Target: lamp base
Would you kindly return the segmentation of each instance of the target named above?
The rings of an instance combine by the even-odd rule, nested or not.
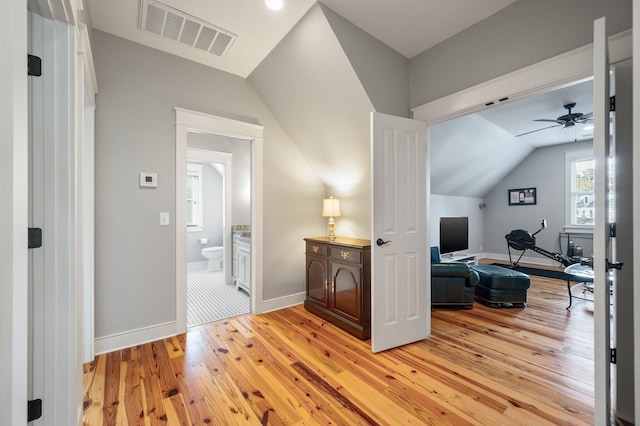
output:
[[[336,237],[335,230],[335,222],[333,217],[330,217],[328,224],[328,228],[329,234],[328,236],[330,241],[335,241]]]

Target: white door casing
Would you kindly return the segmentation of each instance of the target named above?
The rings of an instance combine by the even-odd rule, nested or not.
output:
[[[610,280],[606,265],[607,259],[611,259],[608,232],[608,168],[610,133],[609,128],[609,101],[610,97],[608,43],[606,32],[606,18],[600,18],[594,22],[594,137],[593,141],[594,163],[594,248],[593,260],[594,278],[594,329],[595,413],[594,424],[604,425],[610,423],[611,414],[610,355]]]
[[[640,0],[633,0],[633,26],[636,30],[633,34],[633,62],[632,66],[633,80],[633,111],[637,114],[640,109]],[[633,260],[634,265],[633,278],[633,295],[635,308],[640,306],[640,197],[634,194],[633,205]],[[640,309],[634,309],[634,389],[635,399],[634,410],[635,424],[640,426]],[[640,149],[633,149],[633,187],[636,192],[640,186]],[[633,123],[633,139],[632,143],[634,147],[640,147],[640,120],[635,119]]]
[[[427,125],[421,121],[372,112],[371,117],[372,171],[372,271],[371,281],[372,303],[372,351],[377,352],[425,339],[430,333],[430,270],[427,266],[428,215],[427,198],[429,192],[427,166]]]

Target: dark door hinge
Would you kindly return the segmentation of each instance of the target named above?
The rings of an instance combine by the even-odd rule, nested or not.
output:
[[[615,348],[610,348],[610,361],[612,364],[616,364],[617,358],[617,349]]]
[[[40,248],[42,245],[42,229],[40,228],[28,228],[28,248],[31,249],[36,248]]]
[[[612,269],[621,270],[623,266],[623,263],[621,262],[612,262],[608,259],[604,259],[606,260],[605,267],[605,271],[607,272]]]
[[[610,97],[610,106],[609,104],[610,111],[615,112],[616,110],[616,101],[615,103],[616,98],[615,95]]]
[[[40,399],[36,399],[34,400],[29,400],[28,403],[28,419],[27,417],[28,422],[30,422],[38,419],[42,417],[42,400]]]
[[[616,223],[614,222],[610,223],[609,224],[609,237],[616,237]]]
[[[28,54],[28,75],[31,76],[41,76],[42,74],[41,58],[34,55]]]

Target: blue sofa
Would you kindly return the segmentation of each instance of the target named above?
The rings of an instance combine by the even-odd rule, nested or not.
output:
[[[442,263],[438,246],[431,247],[431,306],[455,307],[469,309],[473,307],[475,296],[475,290],[479,280],[479,276],[477,272],[469,268],[468,264],[455,262],[449,263]]]

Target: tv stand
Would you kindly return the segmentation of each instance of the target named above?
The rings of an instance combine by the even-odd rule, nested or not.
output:
[[[449,263],[458,262],[465,263],[468,265],[477,265],[478,259],[478,254],[460,253],[454,253],[452,254],[445,254],[441,255],[441,263]]]

